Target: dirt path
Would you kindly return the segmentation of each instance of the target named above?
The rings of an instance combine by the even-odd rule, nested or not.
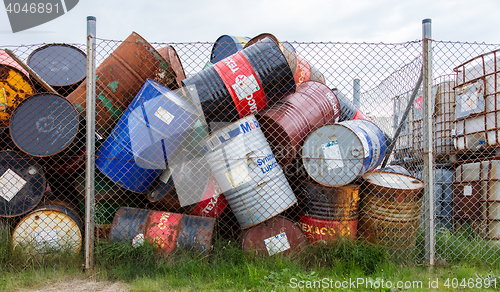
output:
[[[130,287],[128,285],[121,283],[104,282],[100,282],[89,280],[73,279],[64,282],[60,282],[41,289],[31,290],[16,290],[16,292],[98,292],[126,292],[130,291]]]

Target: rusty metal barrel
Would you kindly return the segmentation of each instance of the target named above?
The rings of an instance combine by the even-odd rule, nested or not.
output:
[[[297,202],[296,198],[281,168],[277,162],[269,146],[255,117],[251,115],[214,132],[210,136],[200,142],[205,152],[205,156],[220,187],[238,221],[239,225],[244,229],[263,222],[272,218],[286,210]]]
[[[39,93],[31,96],[23,101],[16,109],[12,115],[10,125],[10,135],[13,142],[20,150],[29,155],[42,158],[48,167],[60,173],[71,172],[81,167],[85,164],[85,149],[86,123],[84,119],[70,102],[60,95],[49,93]]]
[[[267,37],[255,44],[220,61],[183,81],[184,86],[195,85],[197,90],[202,109],[206,117],[207,122],[234,122],[238,119],[257,112],[272,105],[285,96],[295,91],[295,84],[291,70],[286,59],[276,43]]]
[[[59,204],[47,204],[39,207],[29,214],[22,218],[15,228],[12,235],[12,239],[14,247],[22,248],[25,253],[48,253],[56,251],[69,251],[77,255],[82,245],[83,233],[83,223],[77,212],[67,206]]]
[[[2,50],[0,50],[0,128],[8,128],[11,116],[16,107],[26,98],[35,93],[34,85],[32,83],[27,72],[6,53]]]
[[[145,240],[156,246],[161,252],[168,253],[178,249],[188,249],[199,252],[204,254],[208,254],[210,250],[215,222],[215,218],[186,215],[175,213],[147,210],[134,208],[122,207],[117,212],[113,220],[111,228],[110,241],[117,241],[126,242],[137,245]]]
[[[300,227],[296,223],[285,217],[281,216],[278,216],[245,230],[241,237],[242,244],[242,248],[253,255],[258,256],[289,255],[296,255],[304,251],[307,245],[306,238]]]
[[[386,245],[397,250],[402,250],[412,247],[416,244],[416,240],[423,199],[423,182],[413,177],[402,174],[376,171],[363,174],[362,197],[360,204],[360,216],[358,230],[359,237],[369,241]]]
[[[353,184],[340,187],[327,187],[319,184],[304,180],[299,188],[299,209],[301,210],[298,222],[307,237],[309,242],[318,242],[333,243],[340,237],[355,239],[357,230],[359,211],[359,186]]]
[[[368,121],[362,120],[352,120],[332,124],[328,124],[315,129],[306,139],[302,151],[302,163],[305,170],[311,179],[321,184],[328,186],[341,186],[349,184],[353,182],[366,172],[373,170],[381,163],[385,154],[386,146],[385,139],[382,131],[374,124]]]
[[[173,71],[175,74],[175,78],[166,80],[165,86],[171,89],[176,89],[182,87],[182,80],[186,79],[185,72],[180,58],[177,52],[173,46],[166,46],[158,49],[158,53],[164,58],[168,65]],[[168,76],[171,77],[172,75]]]
[[[334,93],[325,85],[319,82],[311,81],[306,81],[298,86],[295,93],[289,95],[281,100],[271,107],[260,112],[256,116],[263,130],[264,134],[272,149],[280,166],[284,167],[289,164],[299,151],[306,137],[313,129],[326,124],[337,122],[340,116],[340,105]]]
[[[61,95],[66,96],[78,87],[86,77],[87,61],[87,56],[82,50],[75,46],[67,44],[54,43],[45,45],[38,48],[31,52],[27,60],[28,66],[35,71],[38,75]]]
[[[96,131],[105,138],[109,135],[114,126],[148,78],[155,80],[163,84],[168,83],[168,80],[175,79],[175,73],[159,53],[143,38],[134,31],[97,67],[96,72],[96,112]],[[85,112],[86,104],[86,83],[83,83],[66,98],[81,112]]]
[[[0,193],[0,217],[13,217],[22,215],[32,210],[38,205],[42,198],[47,185],[44,170],[33,158],[24,154],[14,151],[9,150],[7,151],[0,151],[0,178],[2,191]]]

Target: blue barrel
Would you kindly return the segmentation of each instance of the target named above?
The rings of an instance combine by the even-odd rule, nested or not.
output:
[[[152,80],[148,79],[138,94],[134,99],[109,136],[98,151],[96,158],[96,165],[98,169],[116,183],[124,188],[137,193],[146,193],[154,181],[166,167],[167,157],[175,151],[194,122],[196,117],[195,110],[185,101],[167,88]]]
[[[248,37],[243,37],[226,35],[222,35],[217,39],[212,48],[210,60],[211,63],[214,64],[231,55],[243,49],[244,45],[251,39]]]

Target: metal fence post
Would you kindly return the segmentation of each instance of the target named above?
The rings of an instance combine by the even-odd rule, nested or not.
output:
[[[95,67],[96,29],[96,17],[92,16],[87,16],[87,76],[86,80],[87,84],[86,101],[86,121],[87,125],[86,130],[87,139],[86,144],[86,159],[85,198],[85,270],[89,272],[93,270],[94,264],[94,259],[93,255],[94,249],[94,193],[95,145],[95,85],[95,77],[96,71]]]
[[[353,102],[357,109],[358,108],[359,110],[360,106],[360,102],[361,96],[360,98],[361,93],[360,84],[360,79],[354,79],[353,84]]]
[[[422,21],[423,29],[423,106],[424,110],[423,115],[423,141],[424,167],[423,171],[424,185],[424,219],[425,241],[425,257],[426,263],[430,266],[434,265],[435,246],[434,219],[434,203],[433,151],[433,111],[431,91],[432,89],[432,51],[431,28],[431,19],[425,19]]]

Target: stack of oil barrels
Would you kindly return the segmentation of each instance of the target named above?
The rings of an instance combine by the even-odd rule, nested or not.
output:
[[[171,45],[156,50],[135,31],[96,68],[96,135],[99,139],[95,162],[95,220],[98,238],[139,245],[148,240],[166,254],[177,248],[187,248],[206,253],[210,252],[212,236],[217,224],[237,232],[242,248],[257,255],[291,254],[302,251],[308,241],[333,243],[340,237],[355,239],[363,214],[375,215],[362,210],[364,193],[358,183],[374,172],[385,156],[387,136],[336,89],[328,88],[323,74],[298,53],[291,44],[280,41],[271,34],[262,34],[253,38],[222,36],[214,45],[210,60],[203,70],[187,77],[176,51]],[[1,217],[18,217],[12,239],[18,244],[35,244],[35,250],[70,247],[77,251],[81,245],[85,187],[85,158],[86,112],[85,54],[72,46],[57,44],[36,49],[28,59],[28,65],[56,90],[49,93],[12,60],[2,67],[2,85],[12,78],[16,80],[15,96],[4,94],[5,108],[1,114],[6,140],[1,156],[3,192],[0,199]],[[52,220],[50,224],[39,224],[45,220]]]

